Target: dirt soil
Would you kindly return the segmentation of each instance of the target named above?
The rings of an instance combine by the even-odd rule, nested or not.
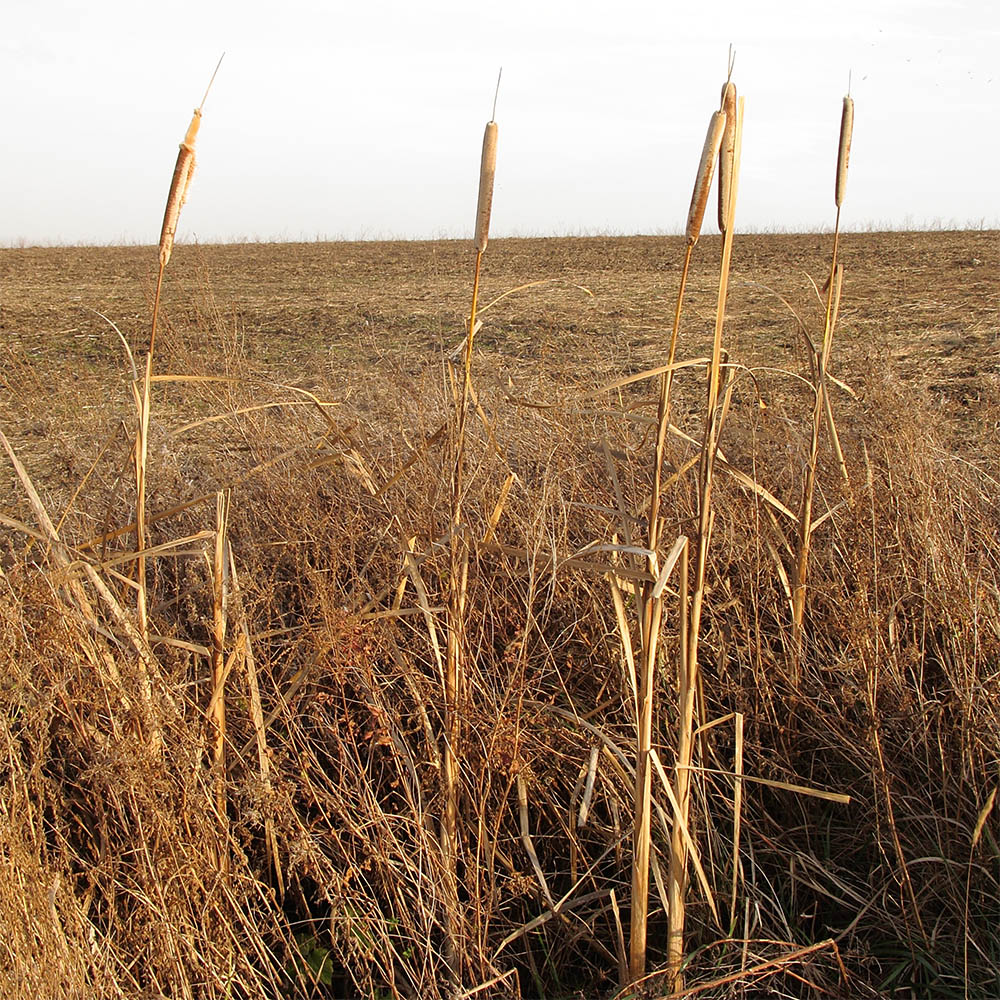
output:
[[[157,341],[156,369],[159,373],[246,376],[295,386],[347,402],[365,379],[388,378],[387,392],[434,365],[461,342],[471,291],[473,253],[466,241],[179,246],[170,262],[164,286],[164,325]],[[106,443],[135,433],[126,340],[140,361],[147,339],[157,254],[150,247],[8,249],[0,251],[0,425],[48,502],[62,507]],[[867,379],[891,371],[936,402],[942,419],[954,424],[956,450],[997,476],[997,420],[1000,409],[1000,234],[993,232],[843,234],[839,250],[846,274],[831,372],[859,392]],[[663,362],[685,246],[681,237],[494,239],[484,259],[477,363],[517,395],[543,375],[563,386],[594,385]],[[738,235],[734,248],[726,340],[731,359],[761,370],[770,366],[804,372],[807,361],[800,321],[815,341],[823,328],[818,287],[827,281],[832,235]],[[695,250],[679,356],[703,353],[714,322],[719,238],[704,237]],[[171,383],[158,392],[153,419],[166,429],[219,408],[219,398]],[[10,466],[0,478],[0,506],[24,509]]]

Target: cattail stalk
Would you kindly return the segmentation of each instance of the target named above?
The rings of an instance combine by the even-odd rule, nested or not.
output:
[[[464,956],[465,922],[458,896],[459,804],[461,758],[461,708],[464,698],[465,609],[467,596],[469,553],[462,526],[464,479],[464,456],[466,421],[472,390],[472,363],[482,259],[488,243],[496,164],[498,127],[492,118],[486,125],[483,138],[474,245],[476,253],[472,297],[464,355],[464,376],[461,396],[456,395],[451,494],[448,627],[445,673],[445,739],[442,763],[445,805],[442,836],[448,885],[446,923],[446,959],[455,983],[461,982]]]
[[[149,342],[141,395],[136,389],[136,399],[138,423],[134,451],[136,482],[137,617],[142,637],[148,641],[146,557],[143,553],[146,545],[145,512],[146,478],[152,365],[164,273],[173,247],[180,211],[187,198],[195,165],[195,145],[205,102],[225,53],[213,73],[200,105],[194,110],[192,118],[179,149],[171,182],[159,242],[159,263],[154,298]]]
[[[465,354],[465,372],[463,396],[463,411],[467,407],[471,384],[472,349],[476,328],[481,262],[488,244],[496,165],[498,130],[496,122],[492,120],[485,127],[482,146],[479,191],[477,205],[475,234],[473,243],[476,254],[473,289]]]
[[[807,593],[807,579],[812,529],[812,509],[814,496],[820,435],[824,416],[828,411],[826,372],[831,351],[842,280],[842,266],[838,264],[839,230],[842,204],[845,197],[849,157],[853,132],[854,102],[850,96],[845,96],[842,109],[835,188],[836,218],[825,314],[823,341],[813,360],[815,394],[809,456],[799,512],[796,556],[793,571],[792,617],[792,681],[797,687],[801,678],[805,606]],[[831,416],[828,420],[835,449],[839,451]],[[842,475],[846,475],[846,465],[838,454]]]
[[[688,823],[691,795],[691,769],[694,747],[694,706],[698,683],[698,657],[701,617],[707,585],[708,554],[714,525],[712,498],[714,465],[731,386],[720,411],[719,401],[722,385],[722,336],[724,327],[733,237],[733,223],[740,167],[744,101],[739,97],[737,104],[733,165],[726,216],[727,226],[723,239],[712,356],[708,377],[704,435],[699,466],[699,508],[693,582],[690,597],[686,633],[682,633],[683,652],[680,665],[678,744],[674,788],[679,810],[672,829],[667,889],[669,907],[667,935],[667,961],[671,989],[678,990],[682,987],[681,971],[684,951],[688,851],[683,832]]]
[[[654,460],[654,473],[648,527],[648,548],[654,552],[659,536],[660,486],[666,436],[669,427],[670,403],[673,369],[684,297],[692,253],[700,234],[712,181],[715,162],[718,156],[726,124],[726,113],[717,111],[711,116],[690,203],[686,227],[687,242],[676,304],[668,356],[668,369],[661,377],[660,395],[658,404],[656,449]]]
[[[637,755],[633,821],[632,906],[630,926],[629,973],[634,981],[645,972],[647,941],[651,799],[651,763],[654,675],[663,606],[662,598],[654,596],[653,584],[645,584],[640,595],[640,652],[638,686]],[[670,341],[667,370],[661,377],[649,518],[647,524],[647,549],[656,554],[660,539],[661,482],[669,420],[673,369],[687,279],[693,250],[699,238],[726,120],[726,113],[716,111],[711,118],[699,165],[688,213],[686,232],[687,240]],[[651,575],[658,576],[654,556],[650,566]],[[685,538],[682,552],[681,561],[688,560]]]
[[[180,211],[186,201],[196,163],[195,144],[202,115],[201,109],[195,109],[193,116],[184,140],[180,145],[166,205],[159,243],[159,258],[161,267],[165,268],[169,261],[175,238]]]

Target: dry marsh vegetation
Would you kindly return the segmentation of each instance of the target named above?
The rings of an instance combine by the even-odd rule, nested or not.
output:
[[[994,996],[998,989],[1000,642],[996,234],[846,235],[831,262],[833,237],[738,235],[738,137],[714,119],[692,201],[700,230],[711,164],[734,162],[723,236],[549,241],[490,240],[482,187],[474,257],[466,244],[176,247],[162,292],[156,371],[133,372],[111,323],[141,352],[154,290],[149,249],[2,251],[4,344],[2,492],[0,902],[5,996],[32,997]],[[136,556],[138,452],[143,452],[144,556]],[[496,124],[484,137],[483,172],[496,161]]]

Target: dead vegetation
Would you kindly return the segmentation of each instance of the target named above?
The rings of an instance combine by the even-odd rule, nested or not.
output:
[[[842,276],[826,256],[827,290],[788,277],[764,290],[732,235],[740,130],[720,271],[713,241],[676,240],[677,259],[653,275],[661,287],[692,269],[687,312],[635,288],[617,316],[573,266],[577,241],[557,279],[499,301],[472,308],[464,348],[456,285],[420,315],[388,286],[355,305],[352,333],[306,370],[307,343],[279,363],[246,335],[245,321],[207,295],[166,309],[154,375],[80,370],[84,388],[120,386],[124,402],[85,414],[81,389],[62,394],[20,336],[9,341],[2,443],[9,461],[0,601],[2,759],[0,921],[7,952],[0,977],[6,997],[824,996],[996,996],[1000,961],[997,815],[1000,491],[990,471],[997,393],[982,377],[976,422],[866,352],[864,305],[839,309],[848,365],[831,349]],[[48,439],[74,410],[87,435],[61,442],[72,469],[52,469]],[[138,488],[134,429],[121,425],[134,384],[144,466]],[[996,335],[996,313],[974,318],[982,336]],[[757,294],[772,312],[738,313]],[[631,241],[630,253],[660,254],[650,241]],[[552,363],[511,349],[526,342]],[[492,258],[520,244],[494,240]]]
[[[309,995],[297,972],[318,965],[316,995],[445,995],[441,762],[444,707],[439,674],[448,583],[448,491],[440,476],[448,408],[437,361],[417,373],[331,383],[316,398],[246,380],[185,388],[195,410],[224,417],[176,434],[183,422],[153,425],[150,456],[150,544],[202,536],[151,558],[149,651],[140,657],[134,638],[85,574],[98,573],[119,610],[127,606],[131,498],[115,472],[127,458],[124,435],[104,454],[62,526],[67,565],[23,502],[9,514],[3,589],[4,863],[2,918],[8,944],[7,995]],[[912,988],[918,994],[988,996],[995,987],[996,817],[987,809],[997,778],[997,485],[953,445],[950,422],[888,370],[838,393],[838,421],[854,495],[844,496],[840,471],[827,453],[817,472],[818,515],[833,513],[814,531],[802,682],[792,685],[788,580],[794,524],[737,478],[719,478],[697,718],[696,738],[692,830],[713,902],[693,875],[688,925],[689,983],[713,980],[834,938],[851,981],[845,988],[832,945],[772,971],[786,992]],[[466,531],[474,543],[468,578],[462,879],[479,904],[465,911],[467,982],[531,996],[615,988],[628,922],[634,707],[606,575],[629,522],[649,487],[651,410],[641,382],[612,395],[631,422],[609,415],[610,403],[536,371],[509,388],[503,362],[485,360],[477,374],[478,396],[493,433],[470,421]],[[722,443],[726,460],[790,505],[809,450],[809,401],[802,383],[778,373],[740,379]],[[225,677],[226,774],[220,775],[207,711],[212,701],[213,570],[216,488],[232,485]],[[697,515],[691,484],[671,481],[661,502],[675,535]],[[664,916],[654,868],[648,944],[653,968],[665,958]],[[675,425],[701,407],[695,368],[676,377]],[[669,800],[654,774],[653,856],[669,844]],[[652,742],[666,770],[673,764],[675,722],[666,708]],[[149,745],[141,663],[151,663],[159,749]],[[668,659],[657,673],[658,703],[669,707],[676,674]],[[685,466],[695,446],[668,438],[667,471]],[[849,805],[788,790],[781,782],[852,796]],[[219,345],[201,368],[230,367]],[[661,643],[676,649],[676,624],[667,621]],[[738,852],[733,849],[736,788],[740,789]],[[206,499],[166,518],[160,513],[202,495]]]

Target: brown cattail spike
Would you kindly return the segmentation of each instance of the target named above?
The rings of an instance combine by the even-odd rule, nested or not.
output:
[[[496,162],[498,126],[493,120],[486,124],[483,143],[478,203],[474,247],[480,253],[485,252],[488,241]]]
[[[707,133],[690,206],[686,229],[686,235],[689,246],[693,246],[698,240],[702,226],[716,161],[721,147],[727,116],[724,111],[718,111],[713,114]]]
[[[195,144],[203,112],[198,108],[194,112],[183,142],[180,145],[161,230],[159,245],[160,262],[162,267],[166,267],[171,254],[177,227],[180,211],[186,201],[195,165]]]
[[[721,233],[725,233],[728,228],[734,159],[737,110],[737,95],[735,85],[728,81],[722,87],[721,108],[725,113],[726,121],[719,156],[718,213],[718,226]]]
[[[835,195],[835,201],[837,209],[841,207],[845,192],[853,128],[854,106],[853,100],[849,95],[844,98],[841,124]]]
[[[223,53],[213,73],[200,105],[194,110],[192,118],[180,147],[171,183],[159,241],[159,252],[161,272],[166,266],[170,258],[181,208],[186,201],[195,166],[195,145],[201,122],[203,108],[225,54]]]

